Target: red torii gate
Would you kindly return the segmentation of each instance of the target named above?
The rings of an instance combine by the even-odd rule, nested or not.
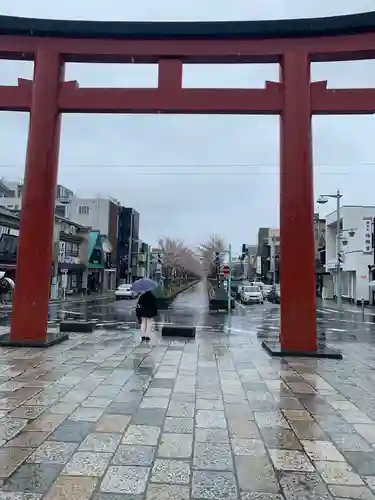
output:
[[[0,59],[35,60],[34,81],[20,79],[17,86],[0,86],[0,110],[30,112],[30,119],[17,269],[17,278],[10,335],[3,336],[0,345],[46,346],[61,341],[63,337],[46,335],[51,272],[53,225],[58,166],[61,113],[144,113],[281,114],[280,222],[281,234],[281,322],[280,345],[264,344],[273,355],[294,354],[316,356],[338,356],[335,352],[320,347],[317,343],[313,222],[313,181],[311,131],[311,114],[375,114],[375,89],[328,89],[326,82],[312,83],[310,79],[310,62],[375,58],[375,12],[362,14],[327,18],[272,21],[181,23],[139,23],[38,20],[0,16]],[[182,89],[182,63],[279,63],[281,68],[281,82],[266,82],[265,89]],[[64,82],[64,62],[157,63],[159,68],[158,87],[154,89],[80,88],[77,82]],[[297,269],[303,269],[303,280],[298,275]],[[38,261],[38,276],[34,271]]]

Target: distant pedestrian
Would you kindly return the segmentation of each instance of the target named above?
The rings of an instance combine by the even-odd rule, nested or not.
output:
[[[154,318],[158,315],[157,306],[157,300],[154,294],[150,291],[145,291],[139,298],[137,306],[137,315],[141,320],[141,326],[140,328],[142,341],[150,341],[154,322]]]

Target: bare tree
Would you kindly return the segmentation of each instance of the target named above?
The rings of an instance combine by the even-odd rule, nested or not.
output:
[[[159,239],[159,246],[161,250],[165,276],[167,278],[182,276],[187,274],[191,274],[200,278],[204,276],[204,273],[199,258],[190,248],[186,246],[182,240],[177,240],[166,237]]]
[[[204,269],[206,274],[207,275],[211,273],[213,264],[213,256],[216,252],[221,253],[226,251],[227,245],[223,236],[216,234],[211,234],[205,243],[199,245],[198,250],[199,255]]]

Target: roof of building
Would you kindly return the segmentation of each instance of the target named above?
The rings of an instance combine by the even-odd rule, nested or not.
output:
[[[17,211],[10,210],[0,205],[0,215],[12,218],[14,220],[18,220],[20,219],[19,212]]]
[[[36,37],[85,38],[110,39],[200,39],[204,38],[231,39],[286,38],[295,37],[342,35],[371,32],[375,31],[375,11],[364,13],[316,18],[248,21],[180,22],[143,22],[60,20],[26,18],[9,16],[0,16],[0,35],[6,35]]]

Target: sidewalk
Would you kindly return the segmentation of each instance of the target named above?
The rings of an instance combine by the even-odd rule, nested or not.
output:
[[[318,298],[317,303],[317,308],[325,309],[330,312],[340,312],[336,301],[331,299],[327,299],[323,300]],[[348,303],[344,301],[342,305],[342,312],[357,314],[362,314],[363,311],[361,306],[356,305]],[[364,310],[365,314],[375,316],[375,306],[369,305],[365,305]]]
[[[182,323],[194,316],[201,326],[195,339],[164,339],[157,331],[149,344],[139,344],[139,330],[121,321],[117,329],[96,329],[93,333],[71,335],[69,340],[48,350],[0,349],[0,411],[0,500],[7,500],[92,500],[186,500],[190,499],[241,500],[350,499],[375,500],[375,346],[371,340],[352,342],[352,331],[331,334],[330,338],[344,353],[343,361],[289,358],[272,360],[261,347],[259,335],[279,313],[250,307],[248,317],[234,310],[228,327],[228,315],[212,314],[197,307],[207,298],[200,287],[179,297],[175,311],[175,323]]]
[[[66,296],[65,300],[61,298],[57,299],[50,299],[49,302],[50,305],[55,305],[65,303],[81,303],[92,302],[98,300],[114,300],[115,296],[113,291],[108,291],[108,292],[92,294],[83,296],[81,295],[74,295]],[[7,304],[0,304],[0,310],[10,310],[12,307],[12,302],[8,302]]]

